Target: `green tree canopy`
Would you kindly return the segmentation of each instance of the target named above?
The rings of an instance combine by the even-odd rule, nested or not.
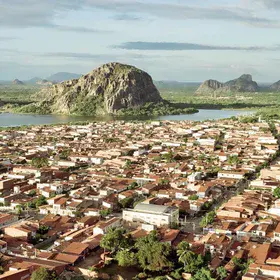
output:
[[[129,248],[131,241],[131,237],[126,235],[125,234],[125,230],[121,228],[110,228],[106,234],[102,237],[100,244],[101,247],[110,251],[113,253],[117,252],[118,250],[123,249]]]
[[[210,270],[205,268],[204,268],[197,270],[197,271],[193,277],[192,276],[191,280],[215,280],[215,278],[212,278]]]
[[[185,257],[186,253],[190,250],[190,246],[188,242],[184,241],[183,241],[179,243],[177,247],[177,254],[179,262],[183,263],[185,267],[185,264],[186,266]]]
[[[280,198],[280,187],[278,187],[274,189],[273,194],[275,197]]]
[[[135,253],[128,250],[122,250],[118,252],[116,256],[116,260],[118,261],[119,266],[125,267],[128,266],[133,266],[137,265],[137,257]]]
[[[221,266],[219,267],[218,267],[216,271],[218,278],[218,279],[223,280],[227,277],[228,274],[226,269],[224,268],[226,267]]]
[[[46,268],[42,267],[39,268],[33,272],[31,276],[31,280],[49,280],[51,279],[50,274]]]
[[[122,208],[129,208],[133,206],[134,199],[132,197],[128,197],[123,199],[119,202]]]
[[[171,268],[173,265],[171,261],[169,260],[171,252],[171,247],[169,244],[160,242],[155,232],[153,230],[148,236],[141,238],[137,240],[135,246],[138,250],[137,254],[137,258],[140,265],[143,269],[153,271],[160,271]]]
[[[48,167],[47,166],[49,165],[48,160],[48,158],[33,158],[31,164],[33,166],[36,168]]]
[[[213,223],[215,219],[216,215],[217,214],[213,211],[212,211],[208,213],[202,218],[202,219],[200,223],[201,228],[202,227],[206,227],[208,225]]]
[[[36,204],[36,208],[38,208],[43,205],[46,205],[47,203],[46,197],[45,197],[42,195],[40,195],[35,203]]]

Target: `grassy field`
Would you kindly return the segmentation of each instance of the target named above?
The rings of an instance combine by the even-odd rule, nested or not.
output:
[[[28,104],[36,101],[35,94],[37,92],[41,89],[37,86],[25,85],[0,85],[0,100],[4,101],[6,103],[23,105],[24,104]]]
[[[246,109],[250,108],[255,109],[267,107],[273,107],[280,106],[280,93],[261,92],[255,93],[230,93],[218,94],[214,97],[211,93],[208,95],[196,95],[195,92],[198,87],[189,87],[184,89],[161,89],[160,91],[163,98],[171,102],[176,103],[185,103],[190,104],[190,106],[194,108],[205,109],[222,109],[227,108],[242,109]]]

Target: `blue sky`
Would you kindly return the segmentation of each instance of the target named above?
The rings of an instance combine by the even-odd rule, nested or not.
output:
[[[274,82],[280,79],[280,32],[280,0],[117,0],[0,0],[0,80],[9,80],[17,78],[24,80],[35,76],[44,77],[61,71],[85,74],[103,63],[115,61],[134,65],[150,73],[155,80],[201,81],[210,78],[225,81],[249,72],[258,82]]]

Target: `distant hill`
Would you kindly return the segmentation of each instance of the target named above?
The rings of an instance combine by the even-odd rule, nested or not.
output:
[[[36,83],[37,85],[46,86],[50,86],[55,84],[57,82],[54,82],[44,79],[40,80],[39,79]]]
[[[254,80],[253,82],[252,76],[248,74],[244,74],[238,78],[227,82],[226,83],[222,83],[216,80],[208,80],[201,84],[201,85],[196,92],[196,94],[207,94],[209,93],[214,94],[219,92],[220,93],[241,92],[258,92],[260,89],[258,85]]]
[[[24,82],[21,81],[17,79],[16,79],[12,81],[12,84],[17,85],[24,85]]]
[[[37,83],[38,82],[42,80],[42,79],[38,77],[35,77],[29,80],[25,80],[24,83],[27,84],[32,84],[32,85]]]
[[[257,83],[254,81],[253,80],[251,75],[249,74],[245,74],[234,80],[229,81],[224,84],[224,86],[229,88],[231,91],[242,92],[257,92],[259,91],[259,87]]]
[[[273,91],[280,92],[280,81],[278,81],[276,82],[269,87],[269,89]]]
[[[54,82],[61,82],[69,80],[76,79],[80,78],[82,75],[83,74],[79,74],[64,72],[59,72],[57,73],[52,75],[46,78],[46,80]]]

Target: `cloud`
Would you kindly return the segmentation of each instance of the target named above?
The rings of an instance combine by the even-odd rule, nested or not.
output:
[[[100,54],[86,53],[66,52],[48,52],[50,53],[45,53],[37,54],[37,56],[46,57],[61,58],[80,59],[91,60],[91,59],[95,60],[114,61],[115,61],[119,59],[131,58],[136,59],[140,59],[144,57],[143,55],[139,54]]]
[[[51,53],[38,54],[39,56],[48,57],[64,58],[85,59],[95,59],[100,57],[101,55],[94,54],[88,53],[83,53],[65,52],[49,52]]]
[[[57,31],[85,33],[106,32],[106,30],[97,30],[92,28],[79,26],[67,26],[55,24],[55,19],[72,10],[79,10],[83,8],[85,4],[84,0],[34,0],[0,0],[0,6],[1,10],[0,17],[0,28],[6,27],[19,28],[37,27],[42,28],[49,28],[53,29]]]
[[[7,41],[19,39],[20,38],[15,37],[5,36],[0,36],[0,42],[3,41],[1,42],[6,41]]]
[[[106,30],[100,30],[92,28],[85,27],[73,26],[55,25],[50,25],[49,28],[52,28],[57,31],[73,32],[82,33],[104,33],[110,32],[112,31]]]
[[[34,27],[55,28],[59,31],[84,32],[96,32],[96,30],[85,27],[67,26],[63,26],[55,25],[55,20],[71,11],[75,11],[89,8],[106,10],[120,14],[115,16],[115,20],[136,20],[140,17],[148,16],[166,18],[174,20],[187,20],[194,19],[220,21],[226,21],[240,23],[246,23],[256,27],[264,27],[268,28],[277,26],[279,22],[272,19],[255,16],[249,8],[248,9],[224,6],[192,6],[184,4],[176,4],[171,0],[154,2],[145,0],[53,0],[0,0],[1,13],[0,14],[0,27],[14,27],[19,28]],[[278,6],[279,1],[273,0],[260,0],[270,7]],[[137,16],[131,16],[131,14],[137,14]]]
[[[267,8],[272,9],[280,9],[280,1],[278,0],[257,0],[256,2],[262,5]]]
[[[172,3],[172,1],[161,3],[160,2],[154,3],[146,1],[107,0],[100,1],[98,0],[87,0],[87,3],[96,8],[101,8],[107,10],[112,10],[117,12],[134,13],[143,13],[152,16],[177,20],[182,20],[197,19],[204,20],[227,21],[241,23],[248,23],[252,26],[258,27],[262,23],[264,27],[268,28],[278,23],[278,21],[262,17],[258,17],[249,10],[240,8],[223,6],[217,7],[210,6],[204,7],[185,5]]]
[[[138,16],[126,14],[118,14],[114,16],[113,15],[113,19],[119,21],[137,21],[142,20],[142,18]]]
[[[279,50],[279,47],[273,47],[251,46],[247,47],[235,46],[209,45],[189,43],[167,42],[147,42],[140,41],[136,42],[126,42],[120,45],[114,46],[112,47],[117,48],[129,50],[148,50],[169,51],[173,51],[196,50],[202,51],[207,50],[223,50],[234,51],[238,50],[251,51],[276,50]]]

